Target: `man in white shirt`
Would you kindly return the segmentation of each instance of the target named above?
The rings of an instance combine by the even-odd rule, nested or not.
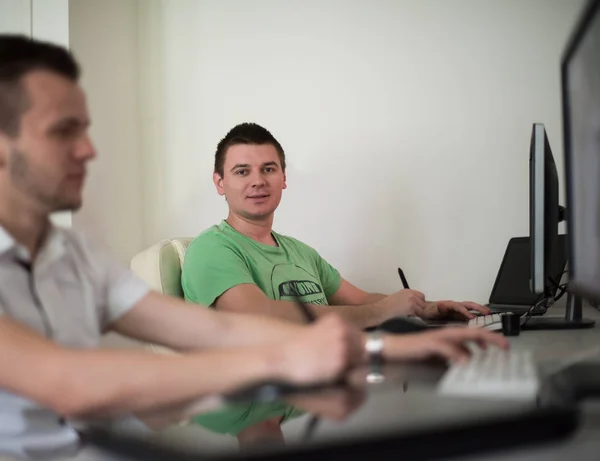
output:
[[[175,406],[183,407],[206,395],[225,393],[255,381],[279,379],[300,384],[331,381],[365,358],[365,336],[336,315],[325,316],[309,327],[266,317],[213,312],[151,291],[129,271],[98,250],[76,231],[53,227],[48,219],[51,212],[80,208],[87,163],[97,156],[87,131],[90,123],[84,93],[78,84],[79,68],[66,49],[19,36],[0,35],[0,401],[14,396],[14,401],[30,402],[68,418],[123,415],[137,413],[148,415]],[[487,331],[459,328],[413,335],[383,336],[381,353],[385,359],[420,359],[435,355],[453,360],[466,357],[465,341],[473,340],[507,347],[504,339]],[[110,330],[140,340],[160,344],[183,353],[170,355],[98,349],[100,336]]]

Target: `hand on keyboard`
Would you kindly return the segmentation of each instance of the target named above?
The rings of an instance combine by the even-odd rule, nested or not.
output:
[[[472,311],[477,312],[483,315],[487,315],[491,313],[489,308],[473,302],[463,301],[465,302],[459,302],[448,300],[442,301],[427,302],[425,308],[420,312],[416,314],[425,319],[454,319],[467,320],[472,319],[477,315],[471,312]]]
[[[466,361],[470,356],[470,352],[466,345],[474,342],[482,348],[493,345],[503,349],[508,348],[508,341],[502,336],[482,328],[449,327],[438,329],[433,329],[418,333],[402,335],[390,335],[385,337],[384,355],[387,360],[419,360],[433,358],[439,358],[451,361]]]

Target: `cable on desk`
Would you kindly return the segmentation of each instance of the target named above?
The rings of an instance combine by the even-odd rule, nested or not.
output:
[[[541,294],[536,301],[529,309],[524,315],[525,316],[525,320],[521,326],[522,329],[527,323],[533,314],[533,312],[545,302],[546,302],[546,298],[544,298],[543,294]]]
[[[566,269],[560,276],[558,281],[554,280],[552,277],[548,277],[548,279],[555,288],[560,291],[554,298],[554,302],[556,302],[561,299],[566,292],[567,290],[568,283],[559,284],[560,280],[564,274],[568,272]]]
[[[538,298],[535,302],[524,315],[525,316],[525,320],[521,327],[525,326],[537,308],[539,308],[543,303],[547,301],[543,294],[540,294]],[[552,277],[548,277],[548,279],[553,286],[560,292],[554,296],[553,301],[554,303],[561,299],[567,290],[568,283],[560,284],[554,279]],[[565,270],[560,276],[560,278],[569,271]]]

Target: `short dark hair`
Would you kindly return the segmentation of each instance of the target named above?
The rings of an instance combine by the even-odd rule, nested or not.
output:
[[[23,35],[0,34],[0,130],[10,136],[17,136],[20,128],[20,119],[28,104],[27,97],[21,85],[21,80],[27,73],[37,70],[45,70],[53,72],[73,81],[78,81],[80,74],[79,66],[70,52],[63,47],[50,43],[29,38]]]
[[[285,153],[281,145],[269,131],[263,127],[255,123],[243,123],[237,125],[227,133],[225,137],[219,142],[215,155],[215,159],[214,172],[218,174],[222,177],[224,176],[224,170],[225,156],[228,149],[233,145],[244,144],[258,145],[269,144],[274,146],[278,153],[282,169],[284,172],[286,167],[285,158]]]

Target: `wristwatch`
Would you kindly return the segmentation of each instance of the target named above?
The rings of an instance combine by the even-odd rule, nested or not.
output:
[[[365,349],[369,356],[369,363],[381,363],[382,359],[384,343],[383,336],[381,332],[377,330],[368,333],[367,338],[365,345]]]
[[[379,383],[383,382],[385,378],[382,372],[383,351],[384,345],[383,336],[380,331],[375,330],[375,331],[368,333],[365,345],[365,349],[369,356],[369,365],[370,369],[366,377],[366,381],[369,383]]]

